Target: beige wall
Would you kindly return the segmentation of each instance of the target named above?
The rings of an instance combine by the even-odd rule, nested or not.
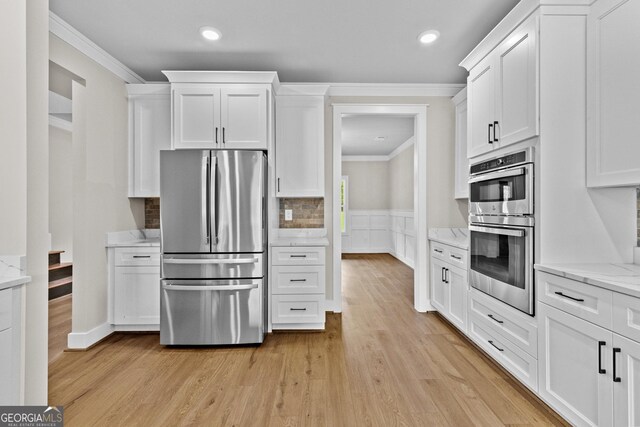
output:
[[[50,39],[50,60],[86,81],[86,87],[75,83],[73,94],[73,115],[74,119],[73,148],[74,264],[73,333],[84,333],[107,322],[107,277],[105,241],[105,233],[144,227],[144,203],[142,199],[136,200],[127,198],[128,165],[127,134],[128,110],[125,83],[120,79],[53,35]]]
[[[348,201],[348,209],[359,210],[365,210],[390,209],[390,186],[389,161],[342,161],[342,176],[349,176]]]
[[[51,249],[56,250],[65,250],[61,257],[64,262],[71,262],[73,258],[72,244],[73,232],[73,199],[72,195],[73,183],[72,140],[70,132],[49,125],[49,232],[51,236]]]
[[[456,201],[454,197],[454,106],[450,97],[331,97],[325,110],[325,218],[331,218],[333,214],[333,200],[331,196],[333,192],[333,120],[331,104],[427,104],[427,141],[416,141],[427,145],[427,199],[428,203],[427,214],[427,223],[429,228],[436,227],[467,227],[468,204],[466,200]],[[332,225],[329,221],[326,225],[330,241],[330,245],[327,250],[327,259],[332,260],[333,245],[332,238],[333,234]],[[332,280],[327,280],[327,299],[333,299]],[[327,261],[327,277],[333,277],[332,263]]]
[[[390,193],[390,208],[394,210],[413,210],[414,206],[414,178],[413,174],[414,166],[414,145],[411,145],[389,161]]]

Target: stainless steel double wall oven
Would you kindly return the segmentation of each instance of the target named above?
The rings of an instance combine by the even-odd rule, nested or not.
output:
[[[530,315],[534,316],[534,286],[533,275],[534,251],[534,148],[524,150],[471,165],[469,184],[470,282],[471,286],[496,298]]]

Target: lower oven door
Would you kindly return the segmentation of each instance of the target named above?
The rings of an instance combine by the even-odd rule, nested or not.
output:
[[[533,227],[507,227],[482,224],[483,225],[471,224],[470,228],[470,282],[471,286],[494,297],[519,310],[533,316],[534,312],[533,271]]]
[[[263,279],[233,280],[174,280],[166,279],[161,281],[160,343],[164,345],[222,345],[260,343],[264,340],[263,292]]]

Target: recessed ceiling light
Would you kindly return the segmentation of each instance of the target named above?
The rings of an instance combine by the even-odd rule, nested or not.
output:
[[[221,38],[221,34],[220,31],[212,27],[206,26],[199,28],[199,31],[202,37],[208,40],[213,41],[219,40]]]
[[[432,43],[438,39],[440,35],[440,33],[436,30],[429,30],[422,33],[418,36],[418,40],[422,43],[424,44],[428,44]]]

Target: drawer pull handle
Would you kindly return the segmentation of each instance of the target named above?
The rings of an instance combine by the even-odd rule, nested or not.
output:
[[[599,374],[606,374],[606,369],[602,369],[602,347],[606,345],[606,341],[599,341],[598,344],[598,368]]]
[[[488,340],[489,343],[495,348],[501,352],[505,351],[503,350],[505,349],[502,349],[496,346],[492,340]]]
[[[442,250],[438,249],[434,249],[434,251],[440,254],[444,253],[443,252]]]
[[[462,257],[461,256],[453,255],[452,253],[451,257],[457,260],[462,260]]]
[[[290,255],[290,258],[306,258],[306,255]]]
[[[305,311],[308,309],[306,308],[290,308],[291,311]]]
[[[562,292],[556,291],[555,294],[565,298],[570,299],[574,301],[580,302],[584,302],[585,300],[583,299],[572,297],[568,295],[563,294]]]
[[[622,349],[618,348],[613,348],[613,382],[621,382],[621,378],[617,376],[616,369],[616,353],[620,353]]]
[[[306,279],[290,279],[290,282],[306,282]]]
[[[496,322],[503,325],[504,321],[499,320],[494,317],[493,316],[492,314],[488,314],[488,317],[495,321]]]
[[[133,258],[151,258],[151,256],[149,255],[134,255]]]

